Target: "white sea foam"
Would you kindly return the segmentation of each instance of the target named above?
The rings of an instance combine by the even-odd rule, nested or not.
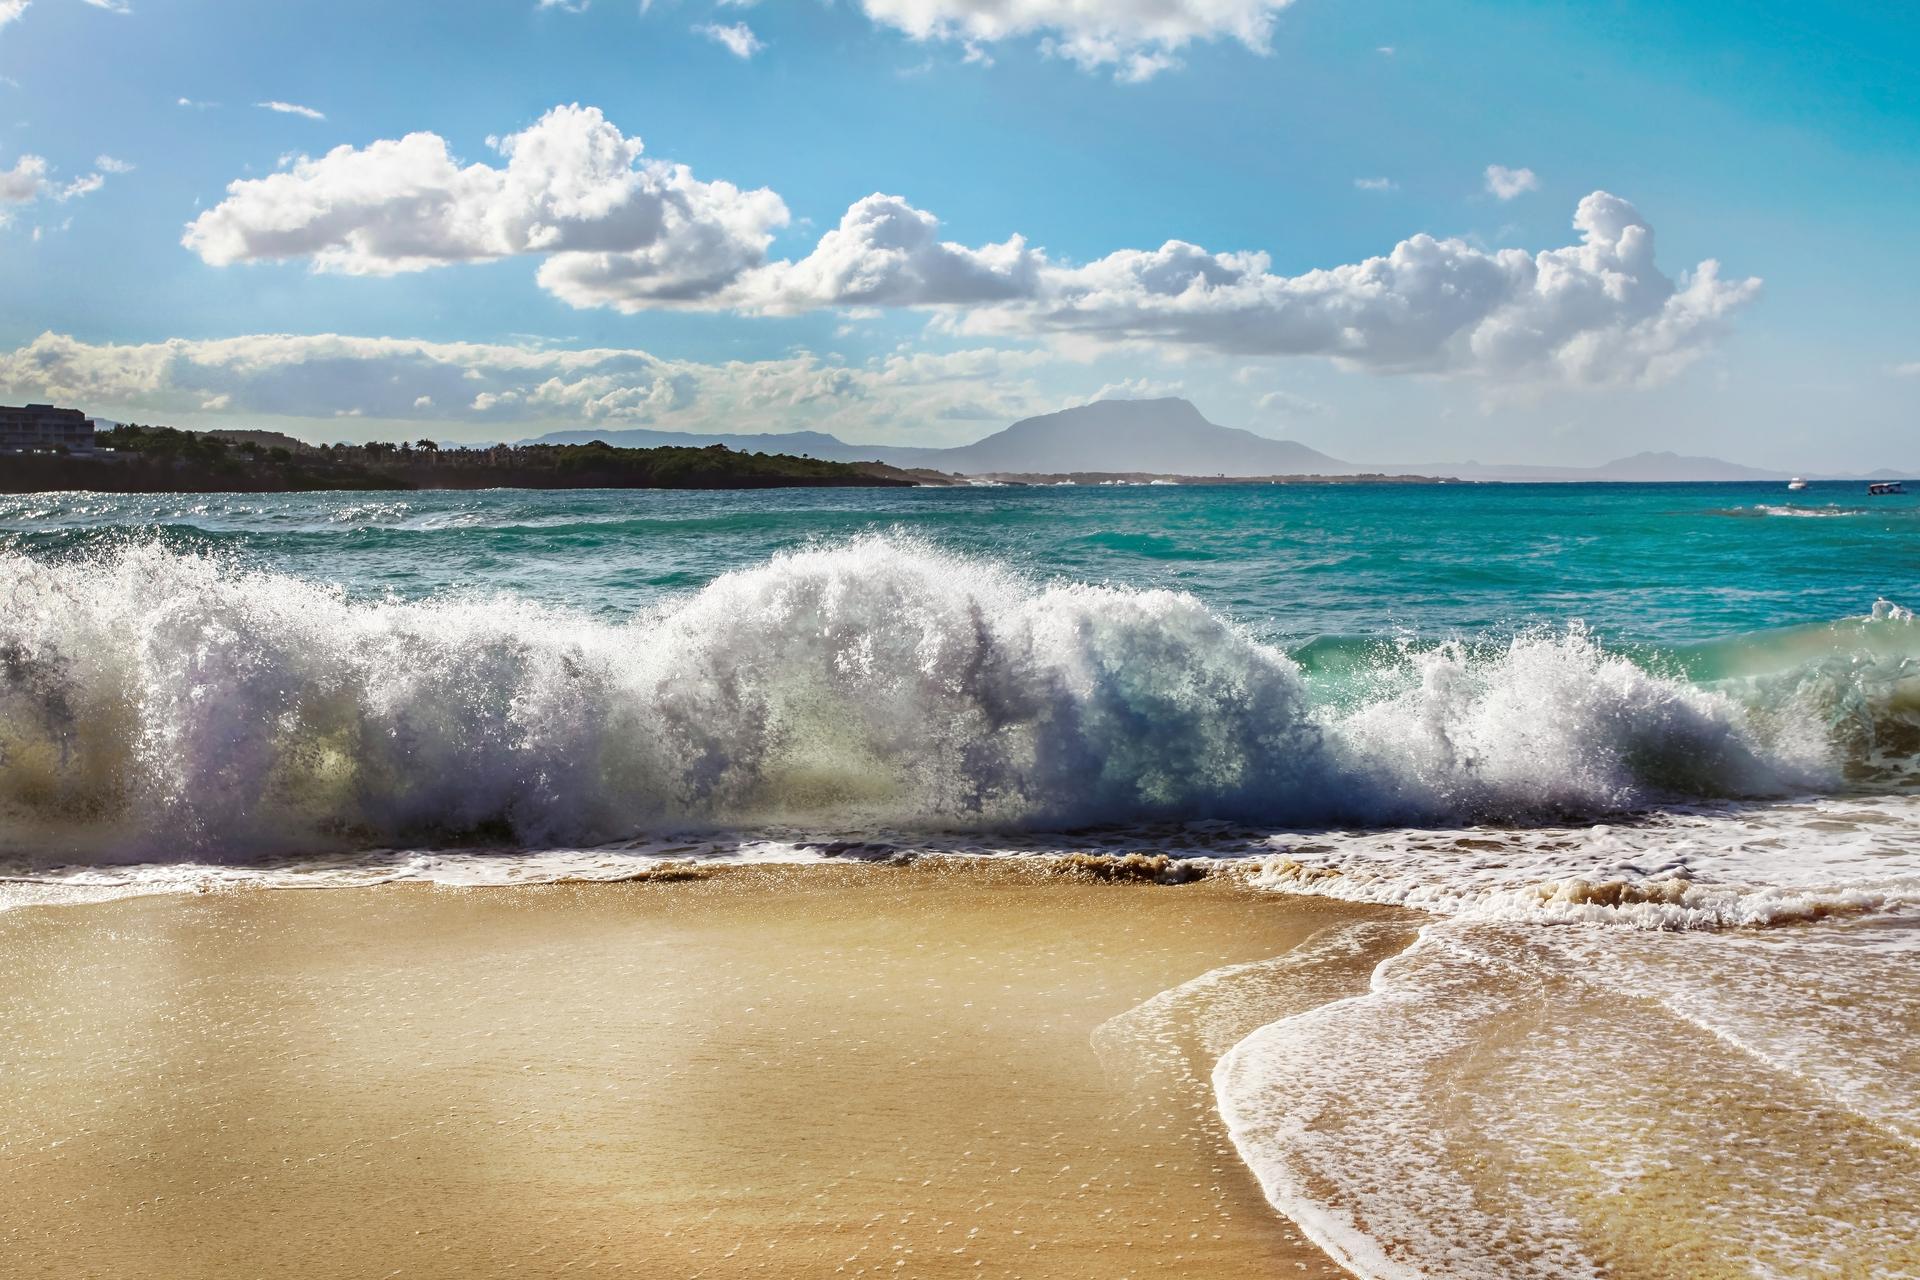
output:
[[[482,835],[524,846],[578,845],[697,824],[880,823],[940,829],[1221,817],[1272,824],[1516,821],[1603,814],[1666,801],[1780,794],[1832,784],[1851,750],[1823,721],[1652,674],[1575,629],[1521,636],[1493,653],[1454,646],[1387,656],[1360,697],[1321,698],[1293,661],[1182,593],[1031,583],[1005,570],[898,540],[870,538],[725,575],[675,607],[619,626],[513,599],[353,602],[337,590],[145,544],[85,559],[0,554],[0,798],[13,852],[234,860],[315,847]]]
[[[1213,1076],[1218,1105],[1234,1141],[1270,1199],[1341,1265],[1373,1280],[1416,1280],[1433,1273],[1435,1260],[1455,1260],[1441,1274],[1599,1279],[1599,1270],[1577,1243],[1577,1226],[1552,1205],[1515,1191],[1502,1205],[1487,1205],[1459,1175],[1450,1136],[1431,1114],[1432,1090],[1469,1029],[1500,1010],[1512,960],[1451,947],[1430,929],[1415,946],[1378,966],[1370,992],[1321,1005],[1257,1030],[1220,1058]]]
[[[1813,507],[1766,504],[1757,504],[1751,508],[1737,508],[1735,513],[1744,514],[1751,513],[1760,516],[1794,518],[1827,518],[1850,517],[1870,514],[1866,509],[1833,506]]]
[[[1920,907],[1920,800],[1906,796],[1878,796],[1661,811],[1610,823],[1584,826],[1436,827],[1269,835],[1255,884],[1280,891],[1410,907],[1463,919],[1561,924],[1617,924],[1646,929],[1710,929],[1775,924],[1833,916]]]
[[[489,888],[564,883],[613,883],[679,873],[694,875],[715,868],[763,864],[792,865],[816,863],[845,854],[843,846],[737,835],[632,841],[615,847],[534,849],[384,849],[257,859],[246,863],[220,863],[189,860],[112,864],[33,865],[23,860],[0,860],[0,910],[29,906],[86,904],[152,895],[213,893],[231,890],[363,888],[387,884],[412,883],[459,889]],[[851,856],[860,856],[866,846],[855,846]]]
[[[1247,1036],[1221,1057],[1212,1075],[1218,1104],[1236,1144],[1273,1203],[1356,1275],[1380,1280],[1440,1276],[1493,1280],[1567,1280],[1612,1274],[1905,1275],[1920,1252],[1920,1234],[1902,1191],[1920,1177],[1913,1039],[1920,1015],[1907,952],[1878,953],[1872,942],[1898,930],[1863,921],[1826,931],[1684,936],[1532,929],[1451,920],[1427,925],[1416,944],[1378,965],[1368,992],[1280,1018]],[[1807,947],[1853,947],[1848,965],[1797,953]]]

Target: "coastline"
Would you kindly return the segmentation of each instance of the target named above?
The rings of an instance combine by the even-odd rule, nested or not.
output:
[[[455,890],[417,885],[157,896],[0,912],[8,1025],[29,1029],[0,1051],[10,1088],[0,1125],[16,1191],[0,1223],[14,1275],[176,1275],[557,1274],[583,1268],[632,1275],[876,1274],[1053,1276],[1343,1274],[1268,1205],[1215,1114],[1201,1033],[1159,1021],[1154,998],[1223,965],[1253,969],[1335,925],[1381,921],[1380,956],[1412,935],[1409,913],[1258,892],[1228,875],[1179,886],[1112,882],[1058,866],[929,859],[912,866],[753,866],[625,883]],[[1315,979],[1335,994],[1363,991],[1378,954],[1356,952]]]

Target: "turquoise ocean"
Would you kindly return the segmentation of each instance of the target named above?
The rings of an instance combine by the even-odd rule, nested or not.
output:
[[[1304,1008],[1250,1005],[1242,976],[1167,993],[1167,1006],[1239,1009],[1211,1076],[1219,1113],[1271,1201],[1358,1275],[1626,1275],[1593,1236],[1595,1186],[1633,1199],[1679,1144],[1727,1140],[1731,1164],[1687,1175],[1711,1267],[1670,1274],[1901,1276],[1920,1260],[1920,622],[1920,496],[1868,497],[1860,483],[1817,483],[1795,494],[1778,485],[1225,485],[670,493],[645,491],[146,496],[58,494],[0,498],[0,909],[239,885],[487,884],[620,877],[659,862],[1156,852],[1245,876],[1257,888],[1405,907],[1419,930],[1360,996]],[[1538,1039],[1499,1094],[1511,1107],[1464,1118],[1434,1111],[1463,1052],[1496,1029]],[[1545,1155],[1492,1190],[1450,1152],[1448,1124],[1509,1128]],[[1551,1033],[1515,1021],[1548,991],[1594,1014]],[[1746,1103],[1793,1098],[1818,1141]]]

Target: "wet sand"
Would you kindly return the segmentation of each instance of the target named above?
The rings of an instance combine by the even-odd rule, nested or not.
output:
[[[1268,1206],[1215,1115],[1201,1031],[1138,1014],[1141,1003],[1213,969],[1277,957],[1331,924],[1379,919],[1380,946],[1315,972],[1328,994],[1363,991],[1371,966],[1412,935],[1404,914],[1251,891],[1225,878],[1184,885],[1108,883],[1020,866],[926,861],[914,866],[740,867],[695,880],[463,890],[417,886],[158,897],[0,912],[0,1175],[0,1247],[10,1276],[947,1276],[1334,1276],[1342,1274]]]

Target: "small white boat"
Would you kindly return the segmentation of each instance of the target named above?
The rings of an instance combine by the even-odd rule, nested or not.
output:
[[[1808,482],[1803,478],[1797,476],[1792,478],[1787,486],[1788,490],[1797,492],[1808,488]]]

